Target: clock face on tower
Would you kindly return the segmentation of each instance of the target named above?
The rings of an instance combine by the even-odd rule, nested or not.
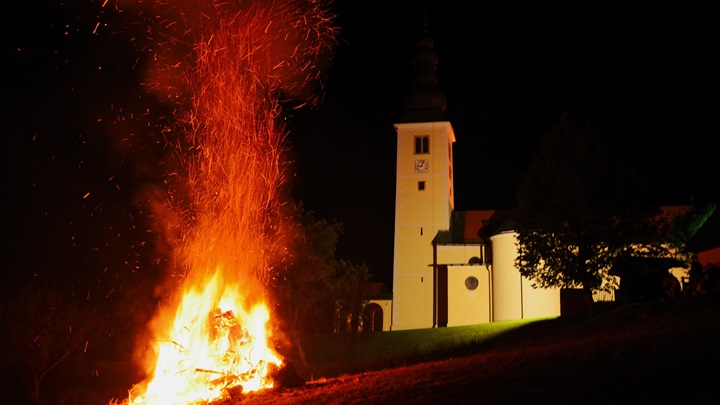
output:
[[[424,160],[416,160],[415,163],[415,172],[418,173],[424,173],[428,172],[428,169],[429,165],[428,160],[422,159]]]

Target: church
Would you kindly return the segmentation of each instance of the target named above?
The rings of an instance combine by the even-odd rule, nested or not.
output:
[[[516,235],[507,224],[510,210],[458,211],[454,210],[453,148],[456,138],[452,125],[445,117],[446,98],[437,88],[436,70],[437,60],[432,39],[426,29],[417,44],[417,52],[412,61],[414,70],[413,91],[405,100],[405,115],[395,125],[397,137],[393,281],[392,296],[377,296],[369,301],[364,314],[364,330],[401,330],[468,325],[492,322],[555,316],[560,316],[560,289],[535,289],[531,280],[523,278],[513,263],[517,254]]]

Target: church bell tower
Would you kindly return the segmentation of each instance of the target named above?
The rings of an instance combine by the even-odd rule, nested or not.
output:
[[[439,230],[449,230],[451,215],[454,208],[452,146],[456,139],[451,124],[445,120],[446,98],[437,88],[436,68],[438,60],[434,50],[434,41],[430,38],[426,25],[417,44],[417,52],[412,61],[414,69],[413,91],[405,100],[405,114],[395,126],[397,139],[396,195],[393,282],[393,299],[392,330],[416,329],[433,327],[435,316],[435,296],[432,241]]]

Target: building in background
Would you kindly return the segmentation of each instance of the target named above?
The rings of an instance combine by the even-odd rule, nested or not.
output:
[[[534,289],[530,280],[522,278],[514,263],[517,254],[515,233],[506,226],[509,210],[455,211],[453,176],[453,145],[456,139],[452,124],[445,119],[446,97],[438,90],[435,72],[437,61],[433,41],[425,30],[418,43],[418,51],[413,59],[414,73],[414,90],[405,101],[406,114],[395,126],[397,137],[396,196],[391,330],[399,330],[463,325],[560,315],[560,289]]]

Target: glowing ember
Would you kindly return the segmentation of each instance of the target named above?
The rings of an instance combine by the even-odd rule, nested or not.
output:
[[[225,396],[229,389],[240,386],[246,392],[272,387],[272,381],[267,378],[270,364],[280,366],[282,362],[275,352],[267,346],[266,324],[270,316],[265,305],[258,305],[245,313],[243,298],[237,293],[239,286],[222,284],[218,273],[201,291],[189,291],[183,297],[183,301],[178,307],[171,333],[173,340],[158,343],[158,355],[155,374],[148,384],[144,393],[134,397],[132,392],[129,400],[129,404],[176,404],[206,401]]]
[[[272,263],[283,251],[283,220],[279,190],[284,181],[284,130],[279,123],[280,97],[306,97],[300,102],[315,102],[307,86],[319,77],[318,63],[331,54],[335,31],[321,1],[260,1],[190,2],[192,8],[181,9],[180,2],[170,2],[156,26],[167,31],[155,36],[166,41],[155,48],[165,50],[153,59],[165,65],[154,67],[147,86],[177,101],[191,100],[176,110],[192,107],[182,118],[182,123],[189,129],[185,140],[173,143],[186,146],[178,153],[187,169],[186,178],[178,172],[167,203],[178,218],[179,242],[175,249],[181,271],[176,276],[182,280],[174,299],[156,315],[151,328],[153,352],[146,354],[148,378],[131,390],[127,404],[193,404],[223,398],[236,391],[246,392],[272,387],[270,368],[282,366],[282,359],[271,347],[265,278]],[[174,48],[190,50],[183,55]]]

